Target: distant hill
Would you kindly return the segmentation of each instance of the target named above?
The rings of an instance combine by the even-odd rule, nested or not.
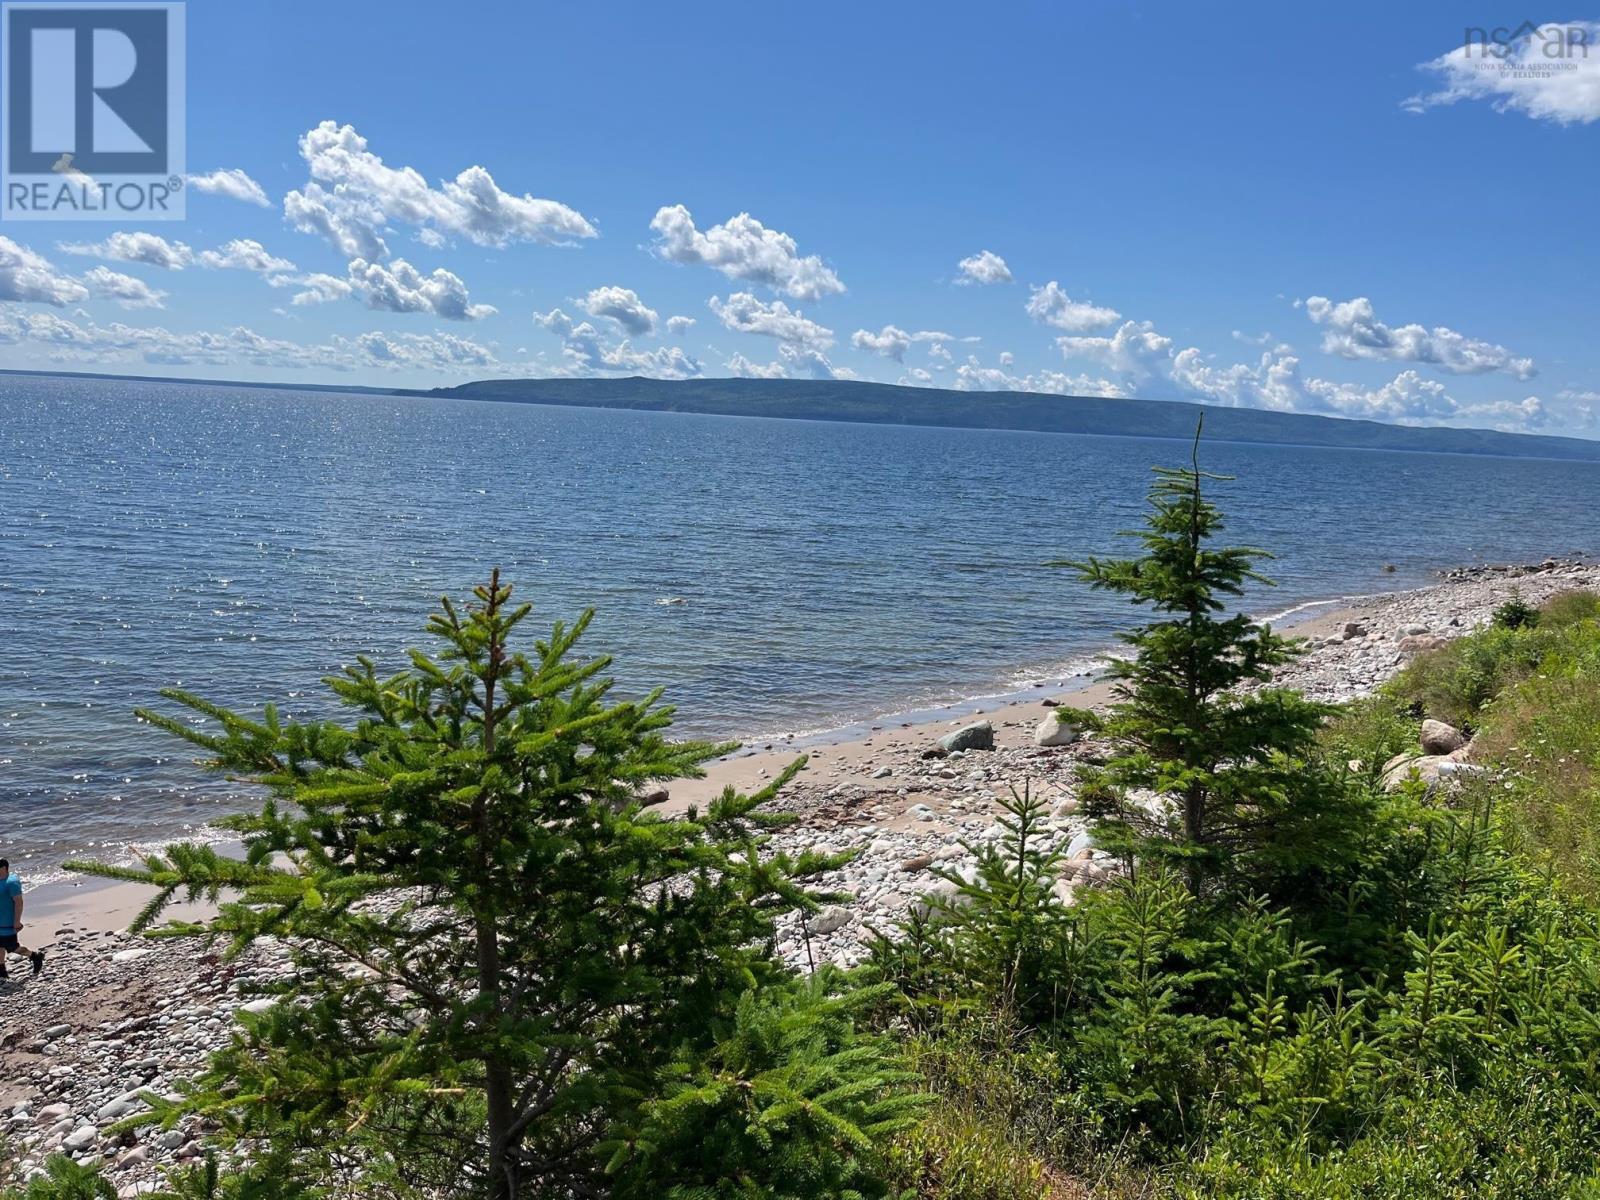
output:
[[[88,380],[100,380],[256,389],[319,392],[338,392],[373,395],[424,394],[419,390],[398,389],[365,385],[343,384],[293,384],[287,383],[113,373],[0,368],[0,377],[60,378]]]
[[[1020,392],[965,392],[850,381],[712,379],[670,381],[634,377],[622,379],[497,379],[432,390],[433,396],[588,407],[888,424],[1183,438],[1192,436],[1198,414],[1204,411],[1208,438],[1245,442],[1600,461],[1600,441],[1465,429],[1405,427],[1370,421],[1181,402],[1052,395]]]
[[[1379,422],[1172,401],[1065,396],[1020,392],[967,392],[848,381],[717,379],[671,381],[634,377],[619,379],[494,379],[429,390],[373,387],[349,384],[295,384],[0,368],[0,376],[66,377],[152,383],[487,400],[583,407],[960,428],[976,428],[1187,439],[1193,435],[1197,415],[1204,411],[1208,438],[1244,442],[1593,461],[1600,461],[1600,441],[1469,429],[1403,427]]]

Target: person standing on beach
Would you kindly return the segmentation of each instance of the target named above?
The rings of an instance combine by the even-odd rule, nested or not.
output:
[[[24,955],[30,960],[33,976],[38,976],[43,968],[45,956],[42,950],[30,952],[19,943],[19,934],[23,927],[24,900],[22,883],[19,877],[11,873],[9,861],[0,858],[0,980],[7,978],[6,956],[13,953]]]

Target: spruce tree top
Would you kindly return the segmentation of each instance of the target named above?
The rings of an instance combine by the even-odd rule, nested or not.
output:
[[[1222,514],[1204,495],[1203,484],[1230,478],[1200,469],[1198,425],[1190,467],[1156,467],[1144,529],[1126,533],[1143,544],[1139,558],[1066,561],[1093,588],[1116,592],[1151,610],[1157,619],[1120,636],[1133,652],[1110,666],[1116,701],[1099,725],[1119,752],[1106,766],[1085,771],[1084,792],[1100,822],[1096,840],[1133,862],[1147,854],[1182,859],[1194,889],[1240,865],[1238,857],[1275,842],[1302,822],[1303,773],[1296,766],[1313,748],[1315,735],[1328,710],[1296,693],[1266,686],[1274,670],[1299,654],[1296,644],[1243,612],[1226,615],[1229,599],[1242,596],[1248,583],[1272,584],[1256,567],[1271,555],[1257,547],[1211,545],[1223,526]]]

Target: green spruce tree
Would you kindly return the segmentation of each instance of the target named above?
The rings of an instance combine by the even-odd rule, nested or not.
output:
[[[659,693],[613,703],[606,659],[574,656],[591,615],[520,652],[512,640],[530,608],[514,605],[497,572],[465,613],[446,600],[429,625],[441,652],[412,652],[409,669],[385,677],[366,658],[327,683],[355,720],[285,722],[272,707],[253,720],[181,691],[163,693],[204,721],[145,711],[143,719],[202,748],[212,769],[259,784],[273,795],[258,812],[225,822],[243,840],[243,858],[181,844],[133,869],[76,863],[79,869],[156,888],[136,927],[159,935],[223,939],[232,954],[266,942],[286,951],[295,967],[264,1011],[239,1013],[240,1027],[179,1104],[155,1103],[155,1121],[200,1112],[286,1196],[304,1186],[346,1196],[385,1179],[385,1192],[506,1199],[611,1195],[607,1164],[636,1182],[641,1159],[669,1177],[673,1165],[645,1152],[635,1137],[698,1102],[682,1099],[697,1070],[719,1059],[719,1031],[744,1030],[792,978],[773,954],[775,916],[825,899],[805,884],[849,855],[771,854],[761,831],[781,818],[760,812],[801,763],[754,796],[725,791],[704,809],[665,819],[640,799],[662,781],[692,776],[730,746],[668,740]],[[834,1178],[867,1195],[862,1164],[838,1165],[871,1149],[866,1127],[892,1119],[881,1100],[898,1085],[881,1047],[852,1046],[830,1009],[828,1033],[743,1053],[730,1072],[752,1072],[782,1111],[755,1114],[736,1094],[709,1092],[690,1126],[707,1133],[721,1104],[790,1159],[829,1154]],[[179,896],[218,904],[210,920],[153,926]]]
[[[1248,876],[1256,887],[1336,853],[1337,823],[1344,806],[1343,790],[1323,772],[1308,770],[1317,731],[1331,710],[1293,691],[1263,685],[1299,652],[1295,644],[1246,614],[1225,610],[1250,582],[1271,584],[1256,566],[1271,555],[1254,547],[1212,545],[1224,525],[1220,511],[1203,495],[1203,482],[1229,479],[1200,469],[1198,425],[1191,466],[1182,468],[1156,467],[1145,530],[1127,533],[1144,544],[1140,557],[1065,562],[1094,588],[1120,593],[1157,615],[1152,622],[1119,636],[1133,651],[1110,666],[1117,701],[1101,721],[1077,710],[1061,710],[1064,719],[1096,724],[1116,745],[1116,757],[1082,775],[1087,808],[1097,821],[1097,843],[1134,861],[1149,857],[1177,860],[1194,893],[1235,874]]]
[[[917,1077],[896,1060],[887,1037],[863,1035],[859,1028],[866,1009],[883,1005],[891,986],[859,987],[830,966],[807,979],[743,994],[732,1017],[720,1022],[710,1053],[684,1055],[665,1072],[667,1087],[638,1111],[636,1122],[619,1130],[609,1168],[615,1182],[615,1200],[869,1200],[890,1195],[881,1170],[883,1144],[915,1125],[925,1097],[908,1090]]]

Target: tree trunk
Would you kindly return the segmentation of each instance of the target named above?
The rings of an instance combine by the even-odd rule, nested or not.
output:
[[[485,1059],[485,1091],[487,1115],[488,1157],[487,1163],[490,1200],[516,1200],[520,1190],[510,1155],[515,1115],[513,1080],[503,1061],[492,1047]],[[480,977],[480,995],[491,1004],[491,1029],[498,1031],[500,1011],[500,961],[495,930],[492,924],[480,921],[477,926],[477,954]]]
[[[489,1200],[517,1200],[520,1187],[511,1153],[515,1119],[514,1080],[493,1042],[498,1036],[502,1014],[501,980],[502,970],[493,908],[488,913],[477,912],[474,919],[480,996],[489,1006],[491,1043],[485,1058],[485,1094],[487,1115]],[[486,760],[492,761],[495,753],[496,731],[495,699],[498,674],[506,658],[497,616],[502,598],[497,567],[492,570],[486,613],[493,627],[481,676],[484,689],[483,747]],[[493,873],[493,840],[487,801],[481,789],[474,805],[474,830],[479,840],[481,863],[486,879]]]
[[[1184,796],[1184,839],[1191,848],[1198,848],[1202,842],[1204,830],[1204,794],[1197,789],[1190,789]],[[1203,865],[1197,857],[1189,858],[1187,869],[1188,886],[1191,894],[1198,896],[1203,883]]]

